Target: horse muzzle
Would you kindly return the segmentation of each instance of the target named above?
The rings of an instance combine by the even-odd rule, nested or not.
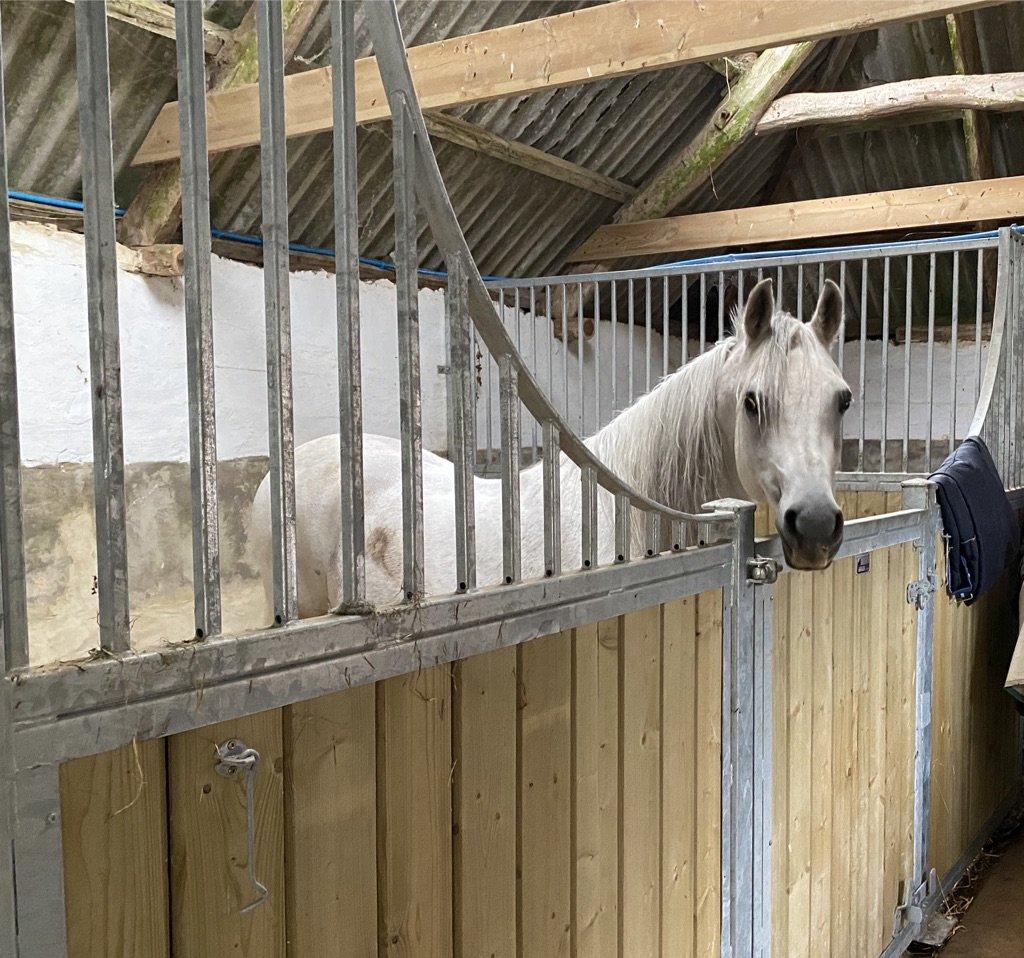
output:
[[[823,570],[830,565],[842,542],[844,521],[842,511],[832,502],[824,501],[784,510],[778,528],[786,561],[791,568],[798,570]]]

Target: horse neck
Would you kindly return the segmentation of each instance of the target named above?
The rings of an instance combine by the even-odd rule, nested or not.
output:
[[[732,450],[725,446],[716,416],[716,397],[718,378],[734,341],[727,340],[665,378],[650,392],[639,399],[588,440],[587,444],[605,464],[642,494],[675,509],[697,512],[703,503],[725,494],[728,477],[736,474]]]

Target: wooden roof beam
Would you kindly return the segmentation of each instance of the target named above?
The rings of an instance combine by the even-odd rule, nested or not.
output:
[[[107,16],[130,24],[139,29],[158,35],[174,39],[175,35],[175,15],[173,6],[158,0],[106,0]],[[233,32],[229,29],[205,20],[203,29],[205,53],[209,56],[217,56],[224,47],[233,43]],[[66,0],[71,4],[77,0]]]
[[[628,224],[612,224],[602,227],[568,258],[571,263],[774,243],[784,243],[813,238],[942,227],[988,220],[1007,220],[1024,216],[1024,176],[1010,177],[834,197],[663,218]]]
[[[872,29],[879,26],[994,5],[1000,0],[817,0],[812,5],[804,0],[731,0],[727,3],[694,4],[668,0],[617,0],[581,10],[412,47],[406,52],[422,109],[433,110],[714,59],[760,49]],[[259,143],[258,89],[251,84],[210,96],[208,104],[208,134],[211,153]],[[286,127],[289,137],[330,130],[332,122],[330,67],[286,76]],[[371,122],[389,116],[387,100],[374,57],[356,61],[356,121]],[[165,105],[132,163],[139,164],[170,160],[179,156],[177,104]]]

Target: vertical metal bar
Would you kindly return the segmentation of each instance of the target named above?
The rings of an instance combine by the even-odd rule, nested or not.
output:
[[[915,679],[915,737],[913,843],[911,880],[908,899],[913,903],[919,902],[928,894],[928,849],[931,803],[932,721],[934,615],[935,592],[929,592],[917,601],[917,637]],[[939,524],[934,485],[924,480],[912,480],[903,484],[903,508],[923,510],[921,537],[914,545],[919,557],[918,585],[937,588],[935,547]]]
[[[501,466],[503,577],[506,584],[521,580],[520,450],[520,404],[518,386],[518,373],[513,356],[505,354],[499,360],[501,414]]]
[[[932,252],[929,256],[928,315],[928,337],[927,348],[926,391],[928,399],[928,421],[925,446],[925,471],[930,471],[932,466],[931,457],[931,448],[934,420],[934,345],[935,323],[935,294],[936,254]]]
[[[552,304],[551,285],[545,285],[545,315],[547,322],[548,361],[547,366],[547,390],[551,403],[555,405],[554,380],[554,359],[555,339],[551,308]]]
[[[562,352],[563,405],[563,416],[566,422],[570,422],[569,415],[568,364],[568,311],[567,288],[566,283],[561,283],[562,301],[561,321],[562,327],[562,340],[561,344]]]
[[[2,73],[0,69],[0,625],[2,632],[0,678],[10,670],[27,665],[29,659],[26,581],[21,484],[21,457],[10,229],[8,195],[6,132],[4,120],[5,93]],[[8,910],[7,881],[10,877],[8,855],[0,855],[0,942],[4,941],[4,918]],[[8,814],[12,802],[0,800],[0,817]],[[4,726],[6,701],[0,698],[0,729]],[[0,765],[0,782],[5,780],[5,765]],[[3,743],[0,741],[0,761],[5,762]],[[0,840],[7,834],[0,820]]]
[[[718,302],[717,306],[718,320],[718,341],[721,342],[725,335],[725,322],[724,303],[725,299],[724,272],[719,270],[718,275]]]
[[[651,387],[652,333],[652,322],[651,281],[649,277],[645,281],[645,392],[649,392]]]
[[[494,449],[493,438],[493,414],[492,407],[493,393],[492,370],[493,360],[489,351],[485,345],[481,347],[483,355],[482,361],[484,370],[485,404],[485,423],[486,453],[485,462],[488,469],[492,466]]]
[[[889,404],[888,381],[888,352],[890,329],[890,299],[891,258],[887,256],[883,262],[883,297],[882,338],[881,347],[882,353],[881,372],[882,376],[881,397],[882,403],[880,436],[881,434],[880,465],[880,471],[884,473],[887,469],[887,437]]]
[[[861,263],[860,343],[859,348],[859,417],[857,472],[864,472],[864,453],[866,422],[866,353],[867,331],[868,289],[868,260],[864,258]]]
[[[627,349],[628,373],[628,404],[632,403],[634,396],[634,369],[633,350],[634,314],[634,287],[633,280],[629,279],[627,284],[628,296],[628,328]]]
[[[784,297],[784,277],[783,268],[780,264],[777,268],[777,281],[776,285],[777,289],[776,296],[776,305],[779,310],[783,309]]]
[[[745,272],[741,269],[737,271],[737,287],[738,291],[737,298],[737,303],[738,309],[742,309],[745,291],[744,287],[745,283]]]
[[[597,545],[598,539],[597,516],[597,489],[596,472],[592,467],[584,466],[581,470],[581,549],[582,568],[587,569],[595,568],[597,564]]]
[[[844,374],[845,357],[846,327],[846,317],[844,309],[837,340],[838,351],[837,358],[837,364],[841,375]],[[846,285],[846,261],[840,262],[840,278],[839,285],[845,297]]]
[[[699,340],[699,356],[704,354],[706,346],[706,274],[701,272],[699,282],[699,321],[700,325]]]
[[[593,293],[594,313],[594,377],[595,413],[594,428],[595,432],[601,429],[604,424],[601,408],[601,391],[600,386],[602,377],[601,360],[601,336],[600,283],[595,281]]]
[[[976,379],[975,406],[980,399],[983,367],[982,352],[983,293],[984,289],[983,262],[984,249],[979,248],[977,252],[975,327],[975,347]]]
[[[536,311],[536,287],[530,286],[530,312],[533,371],[539,383],[541,380],[540,362],[538,356],[537,324]],[[538,423],[535,417],[531,417],[531,464],[536,463],[538,454],[539,434]]]
[[[956,415],[958,400],[957,380],[959,297],[959,252],[954,250],[952,261],[952,293],[951,316],[951,346],[950,369],[950,415],[948,452],[952,453],[955,445],[956,427]]]
[[[550,576],[560,575],[561,571],[561,522],[560,501],[561,479],[560,439],[557,425],[548,419],[543,426],[543,466],[544,547],[545,575]]]
[[[217,480],[216,414],[215,410],[208,154],[206,140],[204,20],[202,4],[182,3],[175,7],[181,157],[182,227],[184,262],[184,295],[188,380],[194,612],[195,633],[200,638],[221,632],[221,609]]]
[[[15,782],[16,802],[14,845],[17,888],[17,926],[18,946],[16,952],[4,953],[24,958],[58,958],[67,954],[67,934],[65,912],[59,766],[55,763],[34,766],[18,771]],[[103,4],[95,4],[102,10]]]
[[[583,313],[584,307],[583,285],[581,281],[577,287],[578,297],[577,316],[578,326],[576,343],[577,349],[577,370],[578,376],[577,393],[579,408],[579,436],[586,436],[585,408],[584,357],[584,317]]]
[[[796,316],[799,321],[803,322],[803,298],[804,276],[804,268],[802,264],[797,267],[797,295],[796,299],[797,305],[797,311]]]
[[[8,192],[4,78],[0,68],[0,629],[2,633],[0,644],[0,954],[17,954],[14,842],[16,790],[14,776],[11,687],[4,678],[11,670],[28,664],[28,629],[21,487],[21,462],[13,301],[13,287]],[[0,38],[0,64],[4,63]]]
[[[688,326],[689,322],[688,309],[688,280],[685,274],[681,278],[681,330],[682,348],[681,365],[685,365],[688,360],[688,341],[689,333]]]
[[[904,422],[901,468],[904,473],[909,472],[909,446],[911,417],[910,412],[910,397],[912,341],[913,295],[913,256],[908,254],[906,265],[905,325],[904,348],[904,369],[903,400]]]
[[[663,277],[663,306],[662,329],[662,378],[667,377],[669,370],[669,278],[667,274]]]
[[[105,3],[75,4],[77,74],[84,211],[91,384],[100,643],[105,651],[120,652],[130,649],[129,597],[127,563],[123,435],[122,422],[112,150],[106,16]]]
[[[652,557],[658,554],[661,549],[661,514],[657,512],[651,511],[646,514],[646,547],[645,551],[647,557]]]
[[[424,557],[420,346],[417,277],[417,230],[414,186],[416,174],[414,133],[405,96],[398,91],[390,93],[393,133],[395,220],[395,248],[399,360],[403,511],[403,589],[407,600],[414,600],[424,593]],[[490,449],[490,384],[488,375],[488,445]]]
[[[710,503],[705,507],[731,511],[734,515],[732,580],[728,589],[723,591],[722,696],[722,788],[721,793],[722,955],[736,958],[754,954],[755,897],[754,886],[755,803],[756,737],[758,730],[755,724],[756,703],[752,701],[751,692],[756,686],[755,587],[747,580],[747,564],[754,550],[754,505],[729,499]]]
[[[282,17],[281,5],[266,0],[257,0],[256,14],[260,69],[259,84],[260,106],[265,315],[266,323],[273,566],[275,622],[279,624],[295,619],[298,613],[295,529],[296,525],[290,319],[287,180],[284,111]]]
[[[462,592],[476,587],[474,468],[476,445],[474,418],[471,413],[474,377],[473,360],[471,353],[471,328],[468,305],[468,284],[467,269],[460,256],[448,263],[448,284],[445,302],[449,344],[448,375],[451,440],[449,454],[453,462],[455,489],[455,523],[457,590]]]
[[[617,286],[616,281],[612,279],[610,288],[611,308],[611,319],[610,328],[612,341],[611,346],[611,372],[610,376],[611,386],[611,404],[610,419],[617,414],[617,397],[618,393],[617,380],[618,373],[617,350],[618,331],[617,310]]]
[[[630,559],[630,549],[631,533],[630,524],[632,507],[627,495],[621,494],[616,494],[614,511],[615,523],[615,562],[621,563]]]

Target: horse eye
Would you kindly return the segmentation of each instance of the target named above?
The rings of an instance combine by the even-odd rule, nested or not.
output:
[[[838,398],[838,407],[840,414],[844,414],[849,409],[852,399],[851,392],[847,391],[840,394]]]
[[[744,406],[746,410],[750,415],[754,416],[758,415],[759,409],[758,399],[755,393],[751,392],[747,392],[744,397]]]

